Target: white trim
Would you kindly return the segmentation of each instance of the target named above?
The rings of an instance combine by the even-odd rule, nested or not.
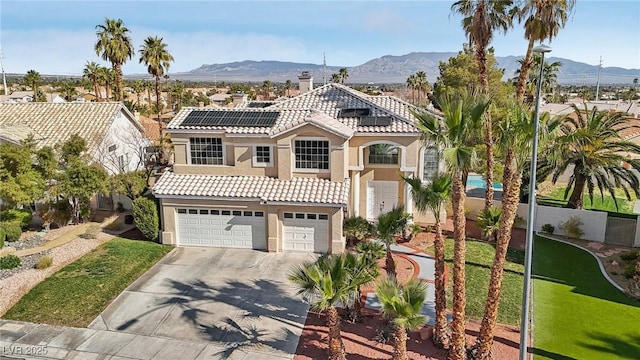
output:
[[[153,193],[156,198],[167,199],[173,199],[196,200],[201,200],[206,199],[204,200],[229,201],[239,201],[256,202],[260,202],[263,200],[260,198],[252,198],[246,197],[248,198],[230,197],[221,197],[202,195],[180,195],[158,194],[154,192]]]
[[[380,137],[381,136],[392,136],[413,137],[420,138],[421,134],[422,133],[406,133],[384,132],[378,132],[368,133],[358,132],[353,136],[360,136],[367,137],[372,136],[370,137],[376,136]]]
[[[291,168],[292,173],[298,172],[299,173],[330,173],[332,164],[331,161],[331,155],[332,145],[331,141],[327,138],[323,137],[314,137],[300,136],[296,136],[291,140],[290,149],[292,149],[291,154]],[[295,142],[299,140],[300,141],[326,141],[328,144],[328,151],[329,149],[328,158],[328,169],[320,169],[298,168],[296,166],[296,155],[295,151],[296,149]]]
[[[259,134],[251,133],[225,133],[226,137],[241,138],[249,137],[254,138],[270,138],[269,134],[263,133]]]
[[[379,140],[376,140],[361,144],[358,147],[358,166],[360,166],[364,169],[365,166],[364,149],[376,144],[387,144],[395,146],[401,150],[399,154],[398,164],[390,167],[398,167],[399,165],[401,171],[408,171],[406,165],[406,160],[407,146],[401,144],[397,142],[390,140],[383,139]],[[370,167],[379,167],[374,165]]]
[[[227,158],[226,149],[227,145],[233,146],[232,144],[228,144],[224,141],[224,137],[210,136],[204,136],[200,137],[192,137],[195,138],[211,138],[220,139],[220,144],[222,148],[222,164],[196,164],[192,163],[191,154],[191,136],[189,139],[186,150],[187,154],[187,165],[202,166],[220,167],[227,166]]]
[[[290,132],[298,129],[306,125],[312,125],[318,129],[331,134],[347,140],[351,139],[354,135],[347,136],[327,127],[323,127],[316,123],[304,120],[304,121],[292,127],[283,129],[277,132],[270,135],[271,138],[275,138]],[[275,130],[279,130],[281,128],[275,128]],[[289,125],[284,125],[280,127],[288,126]]]
[[[550,240],[556,241],[570,245],[585,251],[591,255],[595,258],[602,274],[605,278],[607,280],[616,288],[622,292],[626,294],[625,290],[619,285],[609,277],[600,258],[590,250],[586,248],[576,244],[563,240],[552,237],[547,236],[537,233],[535,234],[538,236],[543,237]]]
[[[292,202],[270,201],[262,201],[261,204],[270,205],[275,205],[298,206],[310,206],[319,207],[340,208],[344,208],[348,205],[346,204],[324,203],[299,202]]]
[[[255,167],[273,167],[274,161],[274,153],[273,145],[269,144],[255,144],[253,145],[252,146],[252,166]],[[263,147],[265,147],[269,149],[269,162],[258,162],[257,159],[257,148],[258,146]]]

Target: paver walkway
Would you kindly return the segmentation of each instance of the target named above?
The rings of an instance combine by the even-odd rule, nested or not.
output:
[[[435,289],[434,285],[435,277],[435,259],[427,254],[413,248],[407,246],[396,244],[391,245],[391,252],[403,254],[411,260],[418,269],[418,274],[416,278],[429,284],[427,287],[427,295],[421,313],[427,317],[427,324],[433,326],[435,323]],[[374,310],[380,310],[381,306],[375,293],[373,292],[366,295],[365,307]]]

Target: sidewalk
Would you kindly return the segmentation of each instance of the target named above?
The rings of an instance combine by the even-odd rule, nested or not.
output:
[[[151,359],[166,360],[181,359],[185,360],[218,359],[257,360],[266,359],[265,354],[237,348],[214,345],[208,342],[197,342],[177,340],[167,338],[146,336],[112,331],[81,328],[59,327],[41,324],[36,324],[4,320],[0,319],[0,359],[108,359],[112,360],[129,359]],[[268,359],[286,359],[269,354]]]
[[[435,277],[435,259],[425,253],[405,245],[393,244],[391,247],[392,252],[403,254],[411,260],[413,264],[417,267],[416,271],[418,279],[429,284],[427,288],[427,295],[421,313],[427,317],[427,324],[432,326],[435,325],[435,289],[434,285]],[[370,309],[377,310],[381,310],[381,306],[374,291],[366,295],[365,307]]]

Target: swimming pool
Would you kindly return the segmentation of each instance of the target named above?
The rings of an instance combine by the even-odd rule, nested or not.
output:
[[[482,175],[472,174],[474,175],[469,175],[467,181],[467,186],[469,187],[480,188],[484,189],[486,185],[486,183]],[[502,190],[503,188],[502,184],[494,182],[493,187],[493,188],[498,190]]]

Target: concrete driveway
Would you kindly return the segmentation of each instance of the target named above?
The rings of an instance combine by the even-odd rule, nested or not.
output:
[[[89,327],[93,329],[117,331],[154,337],[206,342],[216,348],[221,358],[228,358],[235,350],[259,352],[268,357],[281,357],[290,358],[295,352],[309,306],[295,295],[295,289],[286,278],[292,267],[306,260],[315,260],[315,255],[302,253],[269,253],[252,250],[210,248],[177,248],[119,295]]]

